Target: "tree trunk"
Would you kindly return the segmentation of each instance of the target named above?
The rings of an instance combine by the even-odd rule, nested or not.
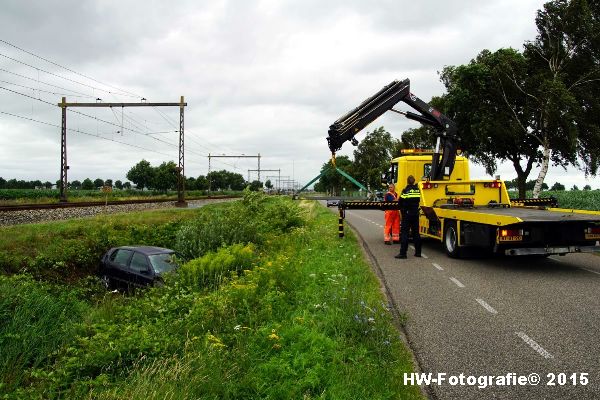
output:
[[[533,198],[538,199],[541,191],[544,180],[548,170],[551,150],[547,141],[544,141],[543,152],[542,166],[535,184],[533,191]]]
[[[528,176],[522,172],[517,171],[517,178],[518,196],[521,200],[522,199],[526,198],[526,180]]]

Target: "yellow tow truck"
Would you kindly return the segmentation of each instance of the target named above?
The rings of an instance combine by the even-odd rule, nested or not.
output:
[[[410,174],[417,179],[421,194],[420,203],[420,235],[441,241],[450,257],[459,258],[464,248],[476,247],[511,256],[526,255],[548,255],[600,251],[600,212],[557,208],[556,199],[530,199],[510,200],[505,183],[501,179],[471,180],[469,173],[469,160],[457,151],[457,130],[453,121],[410,92],[410,83],[408,79],[401,81],[394,81],[335,122],[330,126],[328,141],[333,158],[344,142],[348,140],[357,145],[354,135],[389,109],[412,119],[436,128],[437,141],[435,150],[404,150],[401,156],[393,159],[388,173],[383,177],[382,181],[395,183],[402,188]],[[338,204],[340,219],[340,237],[343,237],[343,221],[346,209],[398,209],[398,203],[358,201],[342,201]],[[401,100],[417,110],[419,114],[398,111],[391,108]]]

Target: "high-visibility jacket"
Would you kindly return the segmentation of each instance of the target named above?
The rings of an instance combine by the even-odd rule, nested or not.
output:
[[[420,199],[420,191],[417,185],[407,185],[402,191],[399,197],[399,203],[402,214],[409,215],[416,215],[418,214]]]
[[[400,240],[400,216],[398,210],[385,210],[384,242],[388,242],[392,241],[397,242]],[[385,202],[394,202],[398,200],[398,196],[396,192],[388,191],[384,197]]]

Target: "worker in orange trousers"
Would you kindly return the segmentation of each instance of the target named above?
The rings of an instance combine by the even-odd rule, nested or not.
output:
[[[399,243],[400,239],[400,224],[401,220],[399,210],[385,210],[384,244],[391,245],[393,240],[394,243]],[[398,195],[395,190],[395,186],[392,182],[388,187],[388,192],[386,193],[384,198],[385,202],[398,202]]]

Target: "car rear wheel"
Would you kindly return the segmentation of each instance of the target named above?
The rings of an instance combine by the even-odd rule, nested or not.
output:
[[[113,283],[112,285],[112,280],[108,275],[104,274],[101,277],[101,281],[104,287],[108,290],[112,289]]]

